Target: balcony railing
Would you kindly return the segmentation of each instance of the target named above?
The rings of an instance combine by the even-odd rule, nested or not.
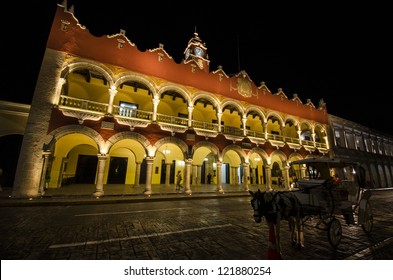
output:
[[[104,114],[106,113],[108,109],[108,105],[103,103],[96,102],[82,99],[75,98],[63,95],[60,95],[59,107],[64,107],[78,109],[86,111],[86,110],[99,113]]]
[[[183,126],[188,126],[188,119],[174,116],[166,115],[157,113],[157,122],[161,123],[172,124]]]
[[[267,135],[267,139],[270,140],[280,141],[284,142],[284,139],[282,135],[268,133]]]
[[[193,128],[206,130],[213,131],[218,131],[218,124],[205,122],[201,121],[192,120],[192,126]]]
[[[265,133],[261,131],[259,131],[247,130],[246,133],[247,136],[251,137],[264,139],[265,137]]]
[[[126,118],[137,119],[148,120],[152,120],[153,113],[148,111],[143,111],[143,110],[127,108],[115,105],[113,107],[113,115]]]
[[[230,126],[223,126],[222,128],[222,132],[225,134],[235,135],[238,136],[242,136],[243,134],[243,130],[239,128]]]
[[[108,104],[102,103],[61,95],[58,106],[70,110],[95,112],[99,115],[106,114],[108,111]],[[146,124],[146,122],[151,122],[153,118],[153,112],[136,109],[121,107],[122,106],[113,105],[113,115],[119,118],[131,120],[139,120]],[[267,140],[281,141],[282,142],[296,144],[300,144],[304,146],[314,146],[317,148],[327,149],[327,143],[316,142],[305,140],[301,140],[298,138],[289,137],[275,134],[267,133]],[[156,119],[158,123],[186,127],[188,127],[188,119],[184,118],[157,113]],[[218,124],[194,120],[192,120],[192,128],[218,133],[219,129]],[[243,136],[243,129],[230,126],[222,126],[222,133],[225,134],[239,136]],[[260,131],[246,130],[246,136],[256,138],[265,139],[265,132]]]

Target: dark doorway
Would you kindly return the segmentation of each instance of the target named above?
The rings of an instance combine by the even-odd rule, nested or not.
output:
[[[166,165],[165,160],[162,160],[161,167],[161,168],[160,184],[165,184],[166,172]]]
[[[170,171],[171,169],[170,178],[170,184],[174,184],[175,182],[175,172],[176,164],[175,160],[173,160],[171,166]]]
[[[78,160],[75,178],[75,183],[84,184],[94,184],[95,182],[97,167],[98,160],[97,156],[83,155],[79,155]]]
[[[124,157],[111,157],[110,162],[108,177],[107,182],[109,184],[125,184],[127,167],[128,162],[128,158]]]
[[[224,178],[223,178],[225,183],[228,184],[232,183],[230,181],[230,165],[227,163],[223,163],[223,165],[222,166],[225,171]]]
[[[15,174],[17,167],[21,145],[22,145],[23,137],[22,135],[8,135],[6,136],[0,137],[0,168],[2,168],[3,172],[2,176],[0,178],[0,186],[8,188],[12,188],[14,183]]]
[[[203,161],[201,171],[201,181],[200,179],[201,184],[205,184],[206,182],[205,178],[206,176],[206,163],[207,162]]]
[[[143,159],[143,160],[141,164],[140,174],[139,183],[142,184],[146,184],[147,165],[147,163],[146,159]]]
[[[256,182],[254,183],[259,184],[261,183],[259,179],[259,171],[257,166],[255,169],[256,176],[255,174]]]

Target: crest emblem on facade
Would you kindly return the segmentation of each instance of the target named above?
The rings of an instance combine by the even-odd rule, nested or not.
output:
[[[252,95],[252,89],[251,82],[242,75],[238,77],[237,82],[237,89],[240,95],[246,97],[251,97]]]

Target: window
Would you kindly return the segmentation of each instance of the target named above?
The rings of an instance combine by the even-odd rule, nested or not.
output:
[[[136,111],[138,108],[138,104],[125,102],[121,101],[119,103],[120,108],[119,111],[119,115],[129,117],[136,117]]]

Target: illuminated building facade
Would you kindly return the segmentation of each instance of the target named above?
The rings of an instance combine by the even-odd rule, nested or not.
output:
[[[250,184],[271,188],[282,176],[285,186],[289,186],[291,181],[290,161],[312,156],[327,156],[330,150],[327,132],[329,121],[326,105],[322,99],[316,107],[309,99],[304,102],[295,94],[290,98],[280,89],[273,94],[263,82],[257,87],[244,70],[229,77],[221,67],[211,72],[207,46],[196,32],[185,46],[183,62],[177,64],[160,43],[157,48],[142,52],[126,37],[124,29],[114,35],[98,37],[91,35],[87,29],[79,24],[72,11],[63,5],[58,5],[49,36],[27,123],[15,177],[12,196],[17,197],[34,197],[42,195],[46,187],[59,188],[67,184],[93,184],[97,187],[93,195],[98,197],[105,194],[105,188],[113,184],[122,184],[132,187],[143,185],[146,196],[155,193],[155,185],[161,184],[170,185],[175,183],[175,175],[179,169],[184,175],[185,192],[191,194],[194,186],[204,186],[210,173],[219,193],[224,183],[246,191]]]
[[[393,187],[393,137],[345,119],[333,115],[329,115],[329,122],[328,137],[331,149],[330,150],[331,157],[339,158],[359,162],[365,168],[368,187],[373,188],[380,188]]]

